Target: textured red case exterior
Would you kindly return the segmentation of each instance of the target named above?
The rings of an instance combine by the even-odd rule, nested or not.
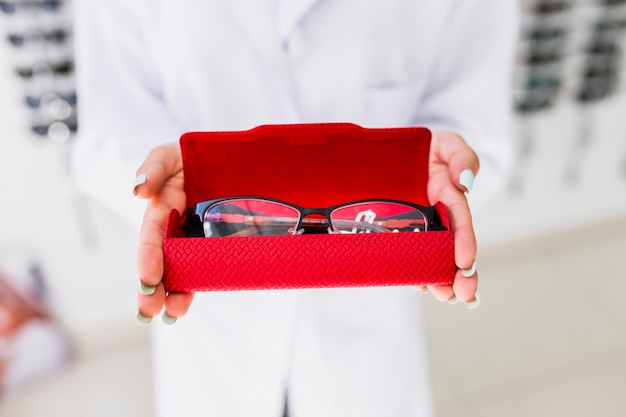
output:
[[[423,128],[368,129],[346,123],[269,125],[239,132],[189,132],[180,137],[185,173],[185,190],[189,207],[197,202],[226,196],[251,195],[270,197],[307,207],[325,207],[353,200],[373,198],[398,199],[428,206],[427,189],[430,130]],[[168,220],[164,244],[164,281],[167,291],[173,292],[363,286],[452,284],[455,273],[453,237],[451,231],[435,231],[423,233],[388,233],[206,238],[187,238],[182,231],[182,219],[179,211],[173,210]],[[436,207],[445,225],[449,228],[447,211],[440,202]]]

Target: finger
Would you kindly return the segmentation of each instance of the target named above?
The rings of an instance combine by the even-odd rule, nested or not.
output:
[[[434,151],[438,160],[447,161],[449,174],[452,182],[457,188],[463,192],[470,192],[473,186],[474,180],[480,168],[479,159],[475,152],[469,146],[462,137],[454,133],[446,131],[438,131],[434,133],[433,145]]]
[[[144,215],[140,231],[137,258],[137,268],[139,276],[143,286],[155,286],[161,281],[163,274],[163,246],[167,219],[172,209],[177,209],[180,213],[184,208],[184,193],[179,192],[182,187],[182,177],[169,180],[172,185],[167,185],[171,190],[165,190],[161,195],[150,200]]]
[[[438,181],[442,176],[432,177],[430,185],[434,191],[436,201],[441,201],[446,206],[450,223],[451,230],[454,236],[455,263],[458,267],[464,270],[471,269],[476,257],[477,247],[476,238],[473,226],[472,218],[467,199],[463,193],[449,182],[447,178],[443,181]]]
[[[182,210],[184,206],[182,164],[179,145],[175,143],[171,143],[154,148],[137,172],[144,172],[138,176],[146,178],[145,182],[138,187],[137,192],[141,197],[150,198],[141,226],[137,259],[137,267],[142,286],[148,294],[151,286],[155,286],[162,280],[163,272],[163,241],[167,219],[172,209]]]
[[[165,310],[168,315],[173,318],[177,318],[183,316],[187,313],[192,302],[194,297],[194,293],[171,293],[166,297],[165,304]]]
[[[174,293],[168,295],[166,299],[166,305],[162,317],[163,322],[168,325],[173,325],[182,315],[186,314],[191,303],[193,298],[193,293],[188,293],[184,294],[178,293]]]
[[[456,298],[460,301],[464,303],[470,303],[475,301],[478,282],[478,275],[475,271],[474,274],[469,277],[465,276],[458,270],[452,288],[455,294]]]
[[[146,318],[151,318],[159,314],[163,308],[165,300],[165,292],[163,284],[156,285],[155,292],[151,295],[147,295],[139,292],[137,298],[137,302],[140,315]]]
[[[429,285],[428,287],[430,291],[437,300],[441,301],[454,302],[455,295],[451,285]]]
[[[178,173],[182,170],[182,161],[180,153],[180,146],[176,143],[169,143],[155,148],[149,153],[146,159],[137,171],[137,175],[133,183],[133,191],[139,198],[150,198],[159,193],[168,179]]]
[[[137,268],[141,283],[147,286],[155,286],[161,282],[163,275],[163,240],[165,232],[165,226],[167,217],[171,209],[168,206],[157,201],[151,201],[145,213],[140,232],[137,259]]]
[[[475,262],[477,251],[477,244],[470,210],[466,198],[462,195],[458,194],[452,198],[447,207],[452,231],[454,236],[455,263],[458,268],[465,271],[471,271]]]

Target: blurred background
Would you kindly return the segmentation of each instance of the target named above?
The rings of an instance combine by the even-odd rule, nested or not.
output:
[[[474,311],[437,302],[425,296],[437,417],[468,416],[626,416],[626,399],[622,387],[626,378],[626,55],[626,0],[524,0],[513,95],[516,107],[517,158],[513,175],[508,185],[489,206],[474,215],[480,246],[478,262],[483,304]],[[56,330],[56,341],[66,349],[57,366],[0,398],[0,416],[152,416],[152,400],[148,327],[136,324],[134,260],[137,238],[135,231],[72,187],[68,175],[68,159],[76,126],[71,7],[68,0],[0,1],[0,270],[37,296]]]

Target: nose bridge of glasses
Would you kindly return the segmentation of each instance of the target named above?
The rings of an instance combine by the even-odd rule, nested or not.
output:
[[[321,227],[326,228],[330,226],[330,216],[331,210],[327,208],[298,208],[300,215],[300,226],[307,227]]]

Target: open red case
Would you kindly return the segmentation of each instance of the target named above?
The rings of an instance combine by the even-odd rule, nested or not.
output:
[[[180,139],[185,173],[185,188],[188,207],[202,201],[231,196],[261,196],[286,201],[304,207],[327,207],[350,201],[381,198],[407,201],[428,206],[427,190],[428,164],[431,133],[427,128],[387,128],[369,129],[346,123],[267,125],[244,131],[222,132],[192,132],[184,134]],[[368,286],[393,286],[453,283],[455,273],[453,238],[446,209],[440,202],[434,205],[446,230],[422,232],[341,234],[323,234],[275,236],[187,238],[183,230],[184,217],[176,209],[171,212],[167,223],[164,244],[164,281],[167,292],[178,292]]]

